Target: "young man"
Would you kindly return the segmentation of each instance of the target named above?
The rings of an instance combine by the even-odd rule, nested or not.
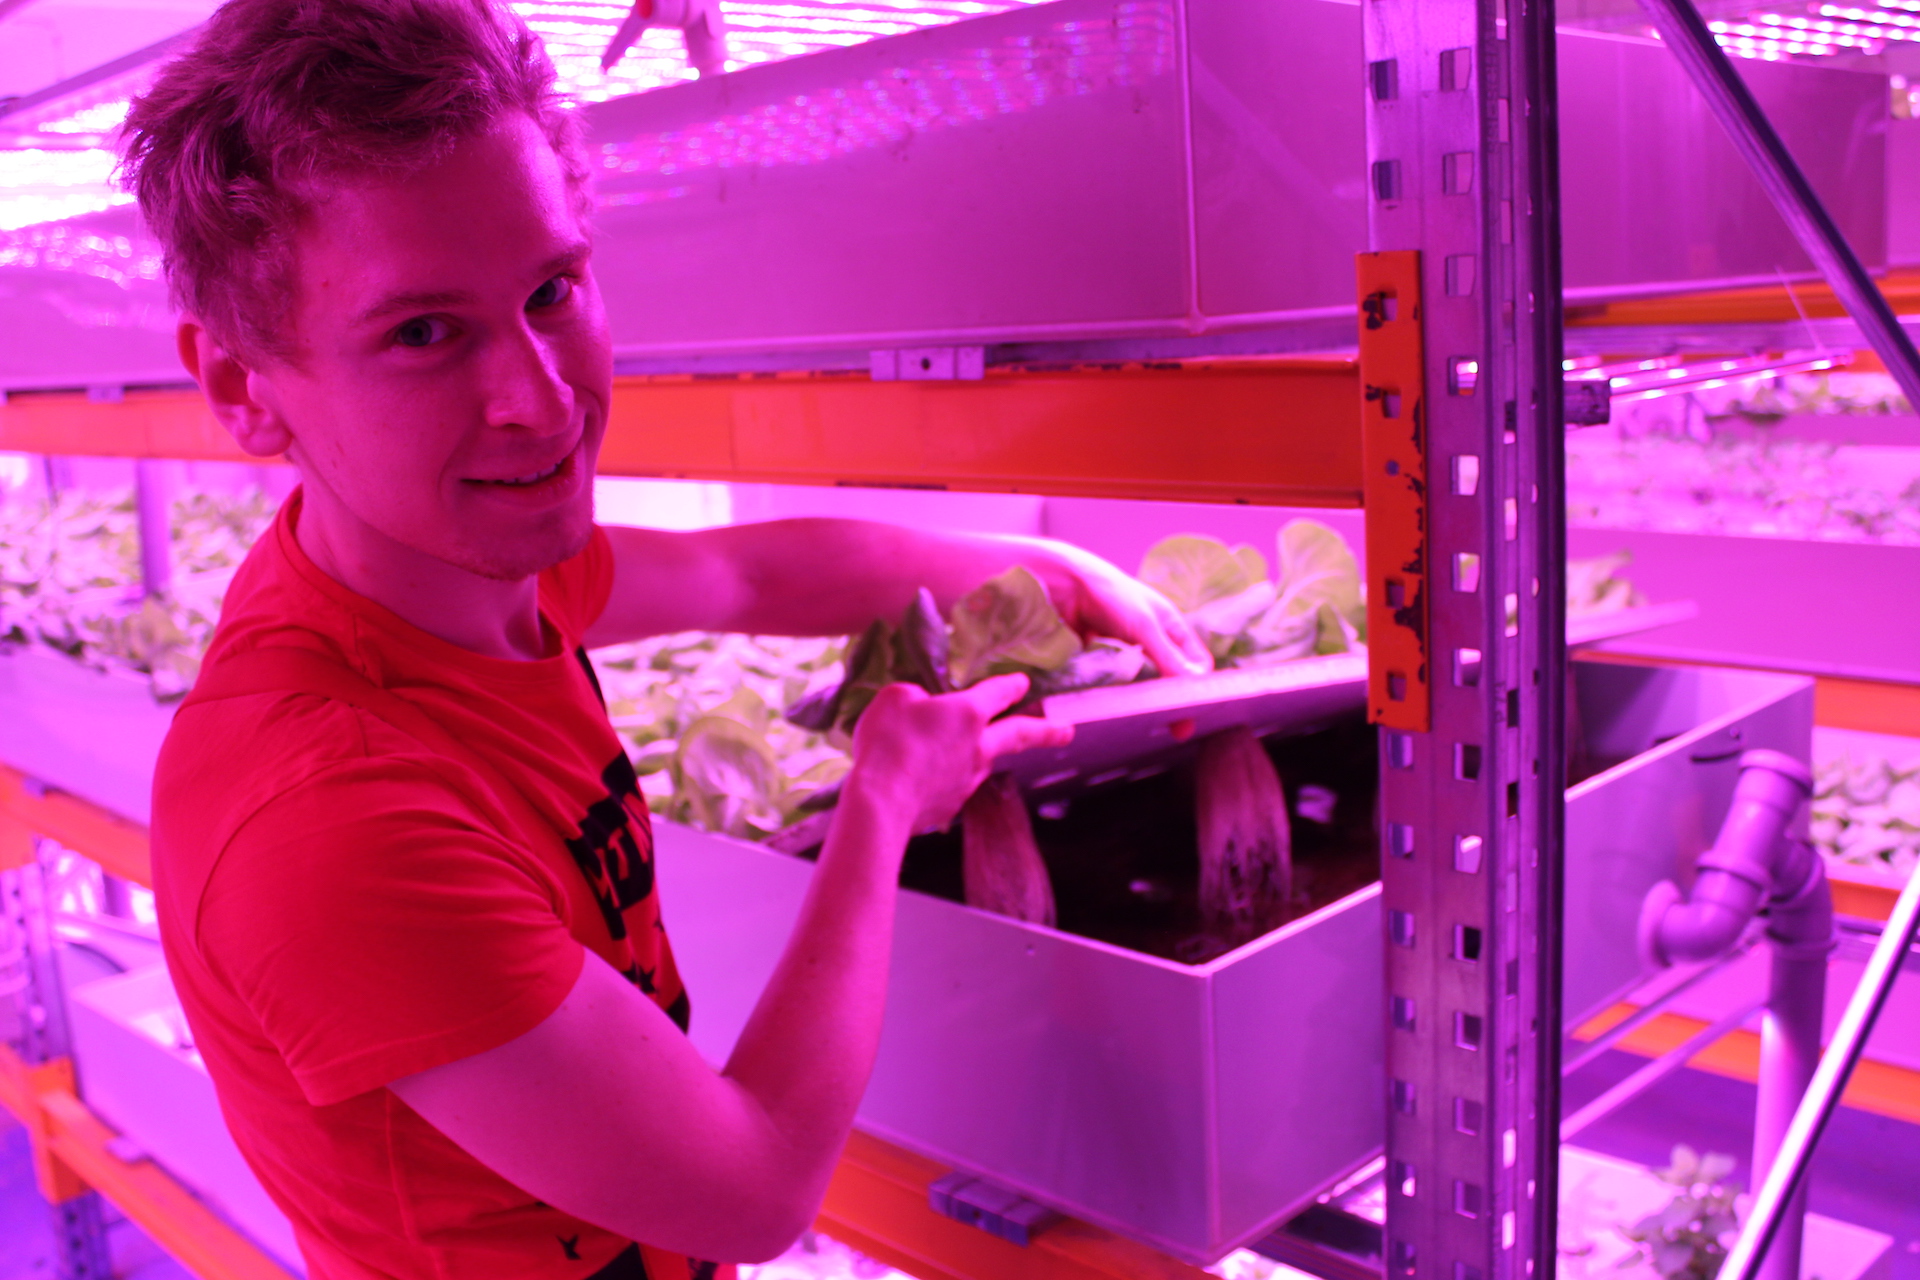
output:
[[[867,1079],[880,1028],[898,863],[911,832],[947,823],[999,754],[1062,739],[1042,721],[992,718],[1020,697],[1024,679],[1006,676],[944,698],[897,686],[877,697],[854,738],[854,765],[789,947],[724,1071],[709,1068],[682,1036],[688,1014],[653,892],[648,813],[584,659],[585,647],[687,629],[838,635],[899,611],[922,584],[946,603],[1013,562],[1033,568],[1073,624],[1142,642],[1163,669],[1202,668],[1205,656],[1166,601],[1096,559],[1055,543],[930,535],[856,521],[805,520],[679,535],[593,525],[590,483],[611,397],[610,340],[591,269],[582,150],[536,41],[482,0],[233,0],[132,109],[127,163],[182,308],[178,348],[217,417],[249,454],[289,454],[303,482],[235,579],[199,685],[176,719],[155,780],[154,865],[168,962],[237,1142],[294,1227],[314,1277],[697,1277],[780,1252],[814,1215]]]

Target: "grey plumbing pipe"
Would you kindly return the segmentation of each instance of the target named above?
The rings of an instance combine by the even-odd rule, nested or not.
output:
[[[1812,790],[1812,776],[1803,763],[1779,752],[1756,750],[1742,754],[1733,802],[1713,847],[1697,859],[1698,874],[1689,897],[1668,881],[1647,894],[1639,933],[1644,957],[1656,965],[1711,959],[1737,943],[1756,913],[1765,906],[1771,959],[1769,995],[1763,1025],[1753,1159],[1756,1180],[1771,1170],[1820,1059],[1827,961],[1837,942],[1830,889],[1818,853],[1789,831]],[[1802,1185],[1791,1199],[1769,1252],[1756,1269],[1757,1280],[1798,1280],[1807,1189]]]
[[[1643,9],[1739,150],[1784,221],[1913,405],[1920,406],[1920,354],[1838,228],[1726,53],[1721,49],[1692,0],[1638,0]]]

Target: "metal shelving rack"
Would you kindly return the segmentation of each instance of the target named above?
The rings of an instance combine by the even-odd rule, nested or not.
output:
[[[1564,787],[1563,496],[1553,6],[1524,0],[1365,0],[1366,69],[1371,253],[1362,257],[1355,300],[1361,359],[992,371],[978,382],[876,383],[858,374],[622,379],[604,469],[609,474],[809,483],[900,484],[1141,498],[1367,506],[1374,663],[1369,700],[1382,732],[1390,1090],[1385,1268],[1394,1280],[1546,1280],[1554,1268],[1559,1062],[1558,867]],[[925,1189],[944,1169],[857,1135],[828,1196],[822,1229],[927,1279],[1198,1277],[1199,1270],[1082,1223],[1060,1223],[1024,1250],[933,1213]],[[47,1198],[76,1207],[94,1187],[209,1280],[286,1274],[151,1164],[115,1155],[110,1133],[76,1098],[71,1071],[50,1043],[44,1055],[0,1053],[0,1101],[28,1121]],[[192,392],[155,390],[100,404],[81,394],[19,396],[0,407],[0,448],[41,453],[239,459]],[[0,767],[0,876],[14,924],[45,945],[30,917],[38,838],[55,839],[134,883],[150,883],[144,830]],[[1151,445],[1174,414],[1223,424],[1222,448],[1182,451],[1178,468]],[[812,446],[782,449],[739,431],[747,399],[757,417],[810,423]],[[98,1253],[83,1239],[67,1251],[71,1275],[96,1275]],[[954,450],[931,457],[917,423],[936,419]],[[42,975],[35,984],[44,1011],[58,1006],[57,984]],[[670,440],[635,427],[666,418],[684,427]]]
[[[1385,1268],[1390,1280],[1516,1280],[1553,1274],[1556,1252],[1560,1006],[1559,865],[1565,789],[1564,494],[1553,6],[1519,0],[1452,5],[1375,0],[1365,10],[1372,249],[1361,265],[1369,509],[1401,513],[1391,529],[1369,518],[1370,638],[1394,634],[1399,670],[1376,660],[1370,704],[1382,732],[1383,885],[1387,922],[1388,1115]],[[1371,354],[1397,326],[1419,326],[1407,363],[1375,377]]]

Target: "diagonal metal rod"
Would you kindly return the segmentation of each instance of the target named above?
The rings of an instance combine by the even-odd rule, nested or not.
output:
[[[1920,354],[1837,227],[1745,83],[1690,0],[1638,0],[1724,128],[1785,222],[1899,385],[1911,405],[1920,408]]]
[[[1756,1196],[1746,1221],[1716,1280],[1753,1280],[1804,1175],[1815,1147],[1838,1102],[1920,928],[1920,874],[1915,874],[1903,889],[1859,982],[1847,1005]]]
[[[1672,1001],[1748,953],[1763,935],[1763,931],[1755,929],[1739,940],[1726,952],[1660,995],[1650,1000],[1625,1019],[1608,1029],[1586,1045],[1579,1055],[1563,1065],[1562,1076],[1570,1076],[1601,1057],[1616,1044],[1637,1029],[1659,1015]]]
[[[1762,999],[1745,1005],[1698,1032],[1687,1040],[1635,1072],[1562,1121],[1560,1139],[1565,1142],[1664,1078],[1686,1065],[1694,1056],[1739,1028],[1766,1004]]]

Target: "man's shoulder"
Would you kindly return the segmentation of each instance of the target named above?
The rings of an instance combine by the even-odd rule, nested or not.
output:
[[[486,827],[485,817],[471,801],[472,783],[459,767],[377,717],[316,693],[290,689],[187,704],[177,715],[163,745],[154,778],[152,838],[156,888],[187,903],[197,900],[210,874],[242,832],[328,826],[337,831],[403,806],[417,818],[436,813],[451,824]],[[355,842],[334,842],[343,856],[355,852]],[[286,821],[262,821],[274,813],[298,816]]]

